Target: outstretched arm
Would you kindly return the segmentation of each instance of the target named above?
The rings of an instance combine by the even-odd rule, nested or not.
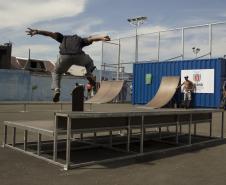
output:
[[[52,32],[41,30],[29,28],[28,27],[26,32],[28,36],[29,34],[31,37],[38,34],[41,35],[50,37],[56,40],[57,36],[58,35],[54,32]]]
[[[87,38],[89,42],[103,41],[110,41],[111,40],[109,36],[107,35],[103,36],[90,36]]]

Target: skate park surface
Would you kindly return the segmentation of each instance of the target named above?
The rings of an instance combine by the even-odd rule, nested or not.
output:
[[[162,185],[166,184],[173,185],[209,184],[224,185],[226,181],[225,170],[226,172],[226,144],[221,144],[202,148],[203,149],[193,149],[189,151],[182,151],[179,153],[173,153],[167,156],[166,155],[146,157],[142,159],[133,159],[109,163],[102,165],[95,165],[78,168],[68,171],[64,171],[54,165],[51,165],[46,162],[7,148],[0,148],[0,185],[17,184],[29,185],[42,184],[90,184],[106,184],[110,185],[117,184],[122,185],[126,184],[148,185],[152,184],[157,185]],[[54,111],[66,110],[70,110],[72,106],[68,103],[56,104],[48,104],[48,103],[23,105],[24,104],[13,104],[11,105],[4,105],[0,106],[0,121],[11,120],[11,121],[24,120],[40,120],[53,119]],[[99,112],[103,111],[110,112],[119,112],[136,111],[137,108],[129,104],[103,104],[99,105],[85,105],[85,110]],[[213,126],[214,134],[218,135],[220,131],[218,129],[217,123],[220,122],[218,113],[214,113],[214,122]],[[205,132],[209,129],[204,126],[199,132]],[[98,152],[94,151],[88,155],[98,156]],[[0,142],[2,142],[2,126],[0,129]]]

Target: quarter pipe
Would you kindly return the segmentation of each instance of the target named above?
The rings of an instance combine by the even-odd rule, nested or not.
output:
[[[123,86],[124,82],[123,80],[115,80],[113,81],[102,81],[100,87],[95,96],[91,98],[84,103],[87,103],[98,104],[111,102],[114,98],[116,98],[121,91]]]
[[[159,88],[156,94],[146,105],[146,107],[155,108],[160,108],[166,105],[173,97],[176,92],[176,89],[179,83],[180,79],[180,77],[178,76],[165,76],[167,77],[162,77],[161,83]]]

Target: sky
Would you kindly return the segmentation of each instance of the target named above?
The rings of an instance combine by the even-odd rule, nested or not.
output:
[[[113,40],[123,37],[134,36],[135,32],[134,27],[127,22],[128,18],[140,16],[145,16],[149,18],[144,24],[139,27],[138,34],[145,34],[172,28],[176,28],[218,22],[222,22],[226,21],[226,0],[216,0],[212,1],[206,0],[164,0],[95,0],[41,0],[37,1],[29,0],[18,0],[8,1],[0,0],[0,43],[12,42],[13,46],[12,55],[27,58],[29,47],[31,50],[31,57],[33,58],[50,60],[55,61],[58,55],[58,50],[59,44],[55,41],[47,37],[39,36],[30,37],[26,35],[25,31],[28,27],[56,32],[60,32],[64,34],[77,34],[83,37],[99,34],[108,34]],[[163,43],[162,55],[164,59],[176,56],[178,52],[178,48],[181,42],[176,33],[170,35],[174,38],[175,43],[172,47],[172,40],[167,42]],[[185,46],[189,51],[187,55],[191,55],[190,47],[197,43],[198,47],[198,41],[203,42],[199,47],[202,47],[201,51],[204,55],[208,49],[207,42],[209,38],[198,37],[186,35],[188,42],[193,37],[194,42]],[[101,60],[101,43],[96,43],[84,49],[98,64]],[[133,51],[128,52],[128,48],[134,48],[134,38],[126,40],[122,41],[122,45],[124,44],[122,51],[122,56],[128,54],[124,61],[134,60],[127,57],[133,55]],[[104,58],[110,58],[107,56],[113,53],[112,57],[116,57],[117,48],[112,49],[110,46],[105,54]],[[151,45],[149,41],[149,49],[140,50],[144,57],[146,53],[150,52]],[[218,44],[221,55],[223,51],[222,47],[226,41],[221,39],[221,44]],[[208,27],[200,30],[204,35],[208,35]],[[156,58],[156,52],[151,56],[141,58],[147,60],[152,58]],[[141,48],[145,45],[147,38],[142,41],[142,36],[140,44]],[[224,35],[225,26],[217,35]],[[168,51],[171,46],[171,52]]]

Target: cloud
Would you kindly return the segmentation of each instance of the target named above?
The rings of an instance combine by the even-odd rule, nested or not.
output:
[[[77,17],[75,18],[71,18],[63,20],[51,21],[47,21],[37,24],[33,25],[39,29],[46,29],[52,31],[56,31],[60,32],[64,34],[73,34],[84,35],[92,33],[93,27],[99,26],[99,25],[103,24],[103,20],[101,18],[93,17],[85,17],[79,18],[81,17]]]
[[[2,2],[0,6],[0,26],[1,28],[6,27],[13,27],[31,24],[34,23],[41,21],[48,20],[53,20],[59,18],[74,16],[79,14],[83,12],[85,7],[86,1],[87,0],[56,0],[58,1],[52,0],[39,1],[21,0],[18,0],[14,1],[5,1],[5,3]]]

